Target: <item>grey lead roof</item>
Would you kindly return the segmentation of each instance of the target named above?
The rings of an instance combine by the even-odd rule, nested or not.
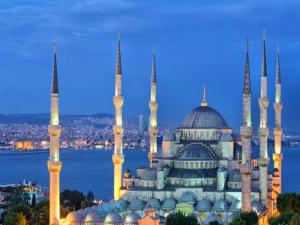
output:
[[[59,92],[58,84],[57,69],[56,51],[56,46],[54,49],[54,57],[53,72],[52,87],[52,89],[51,93],[54,94],[58,94]]]
[[[276,73],[276,84],[281,84],[281,80],[280,65],[280,58],[279,45],[277,48],[277,58]]]
[[[151,82],[155,84],[156,82],[157,84],[156,71],[156,57],[155,52],[153,49],[152,58],[152,69]]]
[[[117,58],[115,72],[117,74],[122,74],[121,61],[121,56],[120,41],[120,33],[118,33],[118,41],[117,54]]]
[[[266,35],[264,30],[263,35],[263,48],[262,63],[262,72],[261,76],[265,76],[266,78],[267,74],[267,70],[266,59],[266,45],[265,47],[266,39],[265,41],[266,37],[265,37]]]
[[[221,114],[214,109],[208,106],[201,106],[196,108],[186,117],[181,125],[181,128],[214,128],[218,129],[223,128],[228,128],[228,126],[226,122],[221,115]]]
[[[248,39],[247,41],[246,58],[245,69],[244,84],[243,89],[243,93],[245,94],[249,94],[251,93],[251,89],[250,74],[249,57],[249,50]]]

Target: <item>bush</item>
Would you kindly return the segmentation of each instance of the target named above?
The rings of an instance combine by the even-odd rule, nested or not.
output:
[[[167,221],[166,225],[198,225],[198,221],[196,217],[193,215],[184,215],[184,214],[180,212],[176,212],[175,214],[172,214],[167,217]]]
[[[230,225],[257,225],[258,223],[258,218],[257,214],[253,211],[249,212],[243,212],[238,216],[235,218],[234,219],[231,223],[228,224]]]

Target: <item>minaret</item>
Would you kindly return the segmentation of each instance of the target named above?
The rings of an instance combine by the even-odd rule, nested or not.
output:
[[[282,157],[282,135],[283,133],[281,125],[281,113],[282,109],[281,94],[281,85],[280,64],[280,58],[279,47],[277,47],[277,57],[276,76],[276,80],[275,89],[276,87],[275,96],[274,108],[275,112],[275,119],[274,138],[275,144],[273,156],[274,165],[274,169],[278,169],[278,174],[277,181],[275,187],[277,194],[281,194],[281,178],[282,174],[281,172],[283,155]]]
[[[240,131],[242,143],[242,162],[240,166],[240,170],[242,175],[242,212],[248,212],[252,210],[251,203],[251,176],[252,172],[251,159],[251,144],[252,132],[251,109],[251,89],[250,74],[249,57],[248,40],[247,43],[246,57],[245,70],[243,89],[243,115],[242,126],[240,127]]]
[[[59,154],[60,138],[61,128],[59,124],[59,99],[58,82],[57,73],[56,50],[56,46],[54,49],[54,56],[53,75],[51,97],[51,118],[50,123],[48,127],[48,130],[50,138],[50,156],[48,162],[48,168],[50,175],[50,183],[49,181],[50,188],[49,199],[50,203],[49,222],[50,225],[58,225],[60,220],[60,174],[62,163],[59,158]]]
[[[122,185],[122,165],[124,161],[124,157],[122,148],[123,146],[123,136],[122,113],[122,108],[124,100],[122,94],[122,75],[121,62],[120,39],[120,34],[118,34],[118,38],[117,57],[115,73],[115,94],[113,98],[113,101],[115,109],[115,125],[113,126],[114,140],[114,153],[112,159],[114,166],[114,200],[120,200],[120,189]]]
[[[261,194],[261,200],[264,206],[266,206],[267,196],[267,170],[269,161],[268,156],[268,142],[269,130],[267,126],[267,107],[268,109],[269,101],[267,95],[267,74],[266,57],[265,36],[265,32],[263,32],[263,51],[262,60],[261,83],[261,94],[259,99],[260,113],[260,125],[259,130],[260,146],[259,169],[259,186]]]
[[[153,160],[157,152],[157,138],[158,134],[157,121],[157,113],[158,105],[156,97],[157,95],[157,88],[156,69],[155,52],[153,49],[152,58],[152,66],[151,85],[151,95],[149,105],[150,111],[150,115],[149,128],[148,130],[150,138],[150,150],[149,155],[150,167],[154,166],[153,165]]]

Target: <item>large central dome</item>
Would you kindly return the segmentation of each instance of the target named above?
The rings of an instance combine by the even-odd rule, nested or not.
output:
[[[221,115],[221,114],[214,109],[208,106],[200,106],[196,108],[186,117],[181,125],[182,128],[228,128],[228,126],[226,122]]]

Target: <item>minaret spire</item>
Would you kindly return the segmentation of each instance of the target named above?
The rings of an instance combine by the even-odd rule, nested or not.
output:
[[[114,200],[120,200],[120,190],[122,186],[122,165],[124,161],[123,148],[122,150],[123,144],[123,131],[124,133],[122,122],[122,108],[124,100],[122,94],[122,77],[121,60],[120,39],[120,35],[118,32],[118,37],[117,58],[116,62],[115,81],[115,94],[113,98],[113,101],[115,109],[115,125],[113,126],[114,140],[114,153],[112,159],[114,166]]]
[[[282,161],[283,157],[282,150],[282,139],[283,131],[281,125],[281,113],[283,105],[282,106],[281,97],[281,80],[280,61],[280,57],[279,46],[277,46],[277,58],[276,73],[275,94],[274,110],[275,112],[275,127],[273,131],[274,137],[274,143],[275,141],[274,148],[273,159],[274,163],[273,184],[273,194],[272,198],[275,203],[278,196],[282,191]]]
[[[246,94],[251,94],[251,90],[250,77],[250,73],[249,56],[249,41],[247,38],[246,51],[246,55],[245,72],[243,88],[243,93]]]
[[[242,176],[242,212],[248,212],[252,210],[251,203],[251,176],[252,172],[251,159],[251,142],[252,134],[251,111],[251,92],[250,77],[249,54],[249,45],[247,40],[246,56],[245,71],[244,79],[243,96],[243,116],[242,127],[241,125],[240,130],[242,145],[242,164],[240,165],[240,169]]]
[[[261,84],[261,94],[259,99],[260,113],[260,125],[259,129],[260,145],[259,171],[259,186],[261,194],[261,200],[263,204],[267,207],[268,207],[267,202],[267,181],[268,177],[267,172],[267,168],[269,163],[268,152],[268,142],[269,130],[267,126],[267,110],[269,103],[269,101],[267,95],[267,77],[266,54],[266,45],[265,30],[263,33],[263,46],[262,61]]]
[[[202,99],[201,106],[204,107],[208,106],[208,104],[206,100],[206,86],[204,82],[203,87],[203,94]]]
[[[121,58],[121,54],[120,43],[120,31],[118,34],[118,40],[117,53],[116,68],[115,73],[118,74],[122,74]]]
[[[50,179],[49,186],[50,184],[49,193],[50,208],[49,215],[49,225],[58,225],[60,220],[60,173],[62,165],[62,162],[60,161],[59,154],[60,138],[61,128],[59,124],[59,102],[58,83],[57,72],[56,51],[56,47],[55,45],[54,52],[53,73],[51,95],[51,116],[50,123],[48,127],[48,130],[50,138],[50,154],[48,162],[48,170],[50,174]]]
[[[152,58],[152,71],[151,82],[153,83],[157,83],[156,74],[156,60],[155,53],[156,55],[155,50],[153,47]]]
[[[54,44],[53,55],[54,55],[53,66],[53,71],[52,86],[52,94],[57,94],[59,93],[58,84],[57,70],[57,66],[56,51],[56,44]]]
[[[149,158],[150,163],[150,167],[152,167],[154,163],[155,159],[154,159],[157,152],[157,138],[158,134],[157,121],[157,111],[158,107],[157,98],[157,88],[156,67],[156,55],[155,50],[153,50],[152,55],[152,64],[151,85],[151,94],[149,103],[150,113],[149,129],[148,130],[150,138],[150,151],[148,156]]]

